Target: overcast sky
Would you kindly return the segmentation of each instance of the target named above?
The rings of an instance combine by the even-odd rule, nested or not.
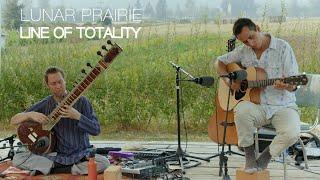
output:
[[[27,4],[28,7],[39,7],[39,1],[49,1],[50,8],[55,8],[62,5],[66,8],[73,8],[77,9],[90,8],[99,8],[97,7],[106,8],[106,7],[115,9],[124,8],[128,8],[129,4],[132,6],[135,4],[137,0],[18,0]],[[280,12],[281,0],[255,0],[255,2],[258,6],[256,11],[263,11],[265,4],[268,3],[268,6],[272,9],[276,9]],[[193,0],[193,1],[197,7],[209,7],[209,9],[220,8],[221,2],[224,0]],[[320,10],[320,4],[315,2],[320,2],[320,0],[284,0],[288,8],[294,2],[296,2],[298,6],[308,7],[319,6]],[[180,9],[184,9],[187,0],[166,0],[167,6],[169,10],[175,11],[179,2],[180,4]],[[146,4],[150,1],[154,8],[158,1],[159,0],[140,0],[140,1],[144,9]],[[8,0],[0,0],[2,5]],[[272,14],[275,15],[281,15],[279,14]],[[312,4],[312,2],[316,4]],[[302,14],[304,13],[299,13]]]
[[[111,7],[116,8],[124,8],[128,7],[129,4],[133,4],[137,1],[135,0],[50,0],[50,4],[53,6],[57,6],[63,4],[67,7],[74,8],[81,8],[96,7],[100,5],[101,4],[109,4]],[[194,1],[196,5],[201,6],[200,5],[212,7],[220,7],[221,1],[223,0],[192,0]],[[182,7],[183,6],[187,0],[167,0],[166,3],[167,1],[168,8],[175,9],[178,3],[180,3]],[[255,0],[255,2],[261,6],[262,6],[267,2],[275,6],[280,6],[280,0]],[[154,5],[159,1],[157,0],[140,0],[141,3],[144,7],[149,1]],[[310,0],[295,0],[297,1],[299,5],[308,5],[310,4]],[[43,0],[29,0],[31,1],[35,4]],[[285,0],[287,4],[289,4],[294,0]]]

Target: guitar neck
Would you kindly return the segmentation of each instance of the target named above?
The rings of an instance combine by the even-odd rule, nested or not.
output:
[[[75,103],[81,96],[92,84],[103,71],[107,68],[110,63],[105,62],[100,60],[96,67],[93,68],[80,83],[78,83],[76,87],[73,88],[73,89],[62,101],[49,115],[48,117],[49,119],[49,123],[45,125],[44,124],[44,129],[49,130],[50,130],[54,127],[56,123],[58,123],[61,118],[61,114],[60,110],[66,105],[69,106],[73,106]]]
[[[283,78],[276,78],[272,79],[261,80],[255,81],[248,81],[248,88],[258,88],[265,87],[273,85],[275,81],[279,80],[285,82],[285,83],[287,82],[287,78],[281,79]]]

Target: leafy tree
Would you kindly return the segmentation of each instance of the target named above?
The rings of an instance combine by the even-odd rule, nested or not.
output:
[[[248,18],[249,17],[256,17],[257,15],[257,7],[258,7],[254,0],[245,0],[245,3],[244,1],[242,8],[243,6],[243,12],[245,12]]]
[[[175,16],[178,18],[182,18],[183,17],[183,13],[180,7],[180,4],[177,4],[176,11],[175,12]]]
[[[142,9],[142,4],[141,6],[140,0],[137,0],[134,6],[136,10],[137,9]]]
[[[146,6],[144,12],[144,16],[149,17],[154,17],[155,15],[154,9],[151,3],[149,2],[151,1],[149,1]]]
[[[220,6],[225,14],[228,14],[228,9],[230,4],[231,6],[231,16],[234,17],[238,17],[242,14],[244,14],[248,17],[256,17],[257,15],[256,10],[257,12],[257,7],[258,7],[254,0],[241,0],[243,1],[235,0],[223,0],[220,5]]]
[[[22,25],[21,16],[21,9],[23,9],[23,4],[18,4],[18,0],[11,0],[6,2],[5,6],[2,12],[3,23],[3,27],[6,29],[10,30],[11,29],[17,29]]]
[[[193,0],[187,0],[185,4],[186,12],[187,10],[186,15],[190,17],[194,17],[195,10],[194,12],[195,8],[195,4]]]
[[[39,8],[46,9],[48,9],[50,7],[49,2],[50,4],[50,0],[38,0],[38,4]]]
[[[220,6],[222,10],[225,14],[228,14],[228,6],[230,2],[230,0],[222,0]]]
[[[107,14],[106,16],[108,16],[103,19],[104,20],[100,20],[97,22],[105,26],[109,26],[112,25],[112,20],[110,16],[110,13],[108,12],[109,13],[105,12],[101,13],[104,14],[108,13]]]
[[[104,20],[100,22],[102,25],[108,26],[112,25],[112,19],[108,17],[106,18],[104,18]]]
[[[300,15],[300,11],[301,9],[298,5],[298,4],[297,0],[293,0],[290,2],[292,3],[288,5],[288,15],[290,16],[294,16],[292,17],[298,16]]]
[[[25,9],[31,9],[32,5],[32,0],[21,0],[21,4],[23,4]]]
[[[160,19],[166,19],[167,15],[167,7],[166,0],[158,0],[157,4],[156,5],[156,17]]]

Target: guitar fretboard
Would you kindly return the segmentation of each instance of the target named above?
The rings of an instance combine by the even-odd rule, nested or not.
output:
[[[252,81],[248,81],[248,87],[251,88],[259,88],[268,86],[273,85],[276,80],[282,80],[279,78],[275,78],[277,79],[268,79],[264,80]]]
[[[295,85],[305,85],[308,81],[304,74],[299,76],[293,76],[286,78],[278,78],[262,80],[252,81],[248,81],[248,88],[259,88],[273,85],[275,82],[275,81],[279,80],[285,83],[287,83]]]

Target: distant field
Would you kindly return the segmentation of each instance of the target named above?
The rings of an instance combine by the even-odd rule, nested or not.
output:
[[[196,76],[203,75],[210,75],[216,77],[212,64],[212,59],[226,52],[226,42],[231,34],[232,24],[226,24],[218,25],[210,21],[209,23],[176,24],[172,23],[156,26],[143,27],[141,38],[115,41],[123,47],[124,52],[114,61],[107,73],[103,74],[86,94],[91,101],[102,125],[108,128],[108,132],[117,131],[140,131],[151,132],[155,130],[159,132],[175,132],[176,128],[175,89],[175,71],[168,62],[172,61],[177,63],[190,73]],[[75,39],[59,42],[42,42],[36,41],[25,44],[20,42],[15,33],[11,33],[7,39],[11,44],[1,51],[1,75],[0,96],[1,102],[0,107],[1,121],[5,128],[13,128],[8,126],[10,117],[16,113],[22,111],[37,101],[48,95],[48,91],[43,87],[42,74],[47,67],[53,65],[59,66],[66,70],[67,75],[68,89],[71,90],[73,82],[79,77],[81,70],[88,61],[93,65],[99,60],[96,52],[105,41],[101,40],[79,40]],[[273,34],[286,40],[292,45],[302,72],[315,73],[320,73],[320,19],[292,20],[280,25],[276,23],[259,23],[263,29],[270,30]],[[208,88],[201,87],[195,84],[185,82],[182,84],[183,90],[183,100],[184,118],[189,132],[203,133],[207,131],[207,122],[215,108],[213,103],[216,87]],[[306,112],[303,116],[307,116]]]
[[[171,32],[175,31],[175,34],[182,35],[191,34],[189,33],[199,31],[201,32],[229,34],[231,35],[232,29],[233,24],[222,24],[221,19],[220,21],[216,20],[216,22],[207,22],[209,23],[198,22],[186,24],[171,23],[169,24],[160,24],[151,26],[147,26],[142,29],[144,35],[149,34],[156,34],[163,35],[167,34],[168,30]],[[279,26],[281,27],[280,34],[285,35],[293,33],[308,33],[314,34],[319,33],[320,18],[311,18],[305,19],[288,19],[288,21],[281,24],[268,22],[256,21],[259,26],[262,27],[262,31],[267,32],[272,32],[273,34],[277,33]]]

